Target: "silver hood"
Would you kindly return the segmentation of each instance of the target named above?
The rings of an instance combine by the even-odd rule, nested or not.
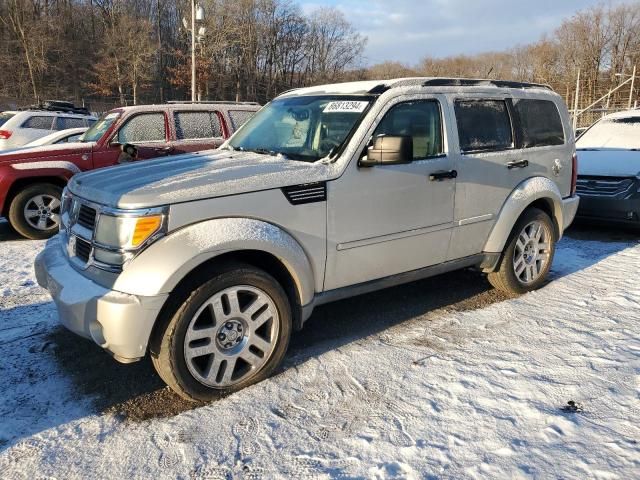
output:
[[[277,188],[293,185],[329,180],[335,173],[334,165],[288,160],[284,158],[247,152],[217,151],[201,152],[138,162],[88,172],[74,176],[67,186],[72,193],[88,200],[112,207],[131,209],[150,207]]]

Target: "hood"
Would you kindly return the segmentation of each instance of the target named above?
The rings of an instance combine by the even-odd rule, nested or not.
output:
[[[334,170],[333,165],[296,161],[248,152],[207,151],[133,163],[84,173],[74,176],[68,186],[72,193],[88,200],[112,207],[125,208],[144,208],[269,189],[328,180]]]
[[[601,149],[597,150],[578,150],[578,174],[592,176],[605,176],[626,177],[637,176],[640,172],[640,151],[619,149]]]
[[[72,143],[66,143],[43,146],[24,147],[0,151],[0,163],[17,163],[25,161],[39,160],[43,158],[51,158],[80,152],[90,151],[95,144],[94,142],[74,142]]]

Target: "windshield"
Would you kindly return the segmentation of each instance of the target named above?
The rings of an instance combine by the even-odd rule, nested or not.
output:
[[[640,116],[631,116],[606,119],[601,120],[585,132],[577,141],[576,145],[578,149],[640,149]]]
[[[79,141],[86,142],[94,142],[99,140],[110,127],[118,118],[121,114],[118,112],[111,112],[113,113],[108,113],[99,118],[82,136]]]
[[[282,154],[293,160],[316,161],[338,151],[354,130],[373,100],[373,97],[357,96],[301,96],[274,100],[251,119],[233,136],[228,145],[233,149],[271,154]]]
[[[15,113],[3,112],[1,113],[0,114],[0,126],[1,126],[5,123],[11,118],[15,115]]]

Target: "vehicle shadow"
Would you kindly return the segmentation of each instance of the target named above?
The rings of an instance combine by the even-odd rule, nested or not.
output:
[[[365,338],[377,335],[394,326],[406,322],[427,322],[424,315],[435,318],[448,312],[476,310],[507,299],[506,295],[492,289],[482,274],[471,270],[463,270],[318,307],[301,332],[293,335],[288,353],[280,372],[293,368],[326,352]],[[130,365],[121,365],[90,341],[78,337],[57,326],[43,338],[43,354],[50,356],[41,361],[53,361],[58,374],[70,381],[72,391],[64,395],[90,407],[77,413],[53,402],[48,408],[45,428],[54,427],[90,413],[98,414],[109,413],[124,421],[142,421],[154,418],[170,417],[199,406],[182,399],[165,386],[156,374],[149,359]],[[598,231],[573,229],[559,246],[551,277],[557,278],[590,267],[608,256],[625,249],[638,242],[637,236],[627,235],[620,236]],[[23,397],[20,408],[25,415],[32,411],[39,411],[49,400],[41,395]],[[16,361],[12,368],[26,370],[13,373],[17,377],[27,377],[33,364],[24,366]],[[44,429],[41,420],[21,437]],[[19,310],[38,306],[16,307],[14,314],[27,316]],[[42,306],[50,316],[54,314],[50,303]],[[65,411],[51,411],[52,407]],[[0,451],[7,446],[0,445]]]
[[[8,222],[4,217],[0,217],[0,242],[3,241],[27,240],[23,238],[17,233],[13,230]]]

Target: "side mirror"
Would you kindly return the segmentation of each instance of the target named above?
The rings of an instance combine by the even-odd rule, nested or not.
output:
[[[368,147],[366,156],[362,157],[358,164],[363,167],[369,167],[379,165],[405,164],[411,162],[413,158],[413,139],[409,136],[396,136],[380,135],[374,138],[373,145]]]
[[[119,148],[123,145],[116,139],[114,139],[109,142],[109,146],[115,148]]]

